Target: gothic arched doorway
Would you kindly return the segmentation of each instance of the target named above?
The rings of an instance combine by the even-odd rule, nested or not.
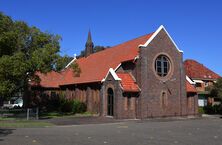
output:
[[[114,94],[113,89],[109,88],[107,91],[107,115],[109,116],[113,116],[114,114],[114,107],[113,109],[114,103]]]

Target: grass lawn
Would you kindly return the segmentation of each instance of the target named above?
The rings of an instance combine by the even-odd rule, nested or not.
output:
[[[50,113],[45,113],[40,115],[40,116],[40,120],[26,120],[25,118],[7,117],[0,117],[0,128],[25,128],[42,127],[47,127],[54,126],[54,124],[48,122],[44,122],[44,120],[41,120],[41,118],[46,118],[50,119],[55,118],[74,117],[82,117],[93,116],[93,114],[88,112],[87,112],[80,114],[65,113],[55,112],[48,112]]]
[[[45,113],[42,113],[40,116],[40,118],[53,118],[68,117],[82,117],[93,116],[93,114],[89,112],[87,112],[80,114],[67,113],[55,112],[49,112]]]
[[[0,122],[0,128],[26,128],[41,127],[47,127],[54,126],[52,125],[54,124],[45,122],[37,121],[23,121],[25,120],[21,121],[21,120],[19,121],[6,121]]]
[[[17,119],[13,117],[0,117],[0,121],[12,121]]]
[[[54,126],[54,124],[46,122],[39,121],[35,121],[19,120],[14,120],[16,119],[9,120],[3,119],[5,120],[0,119],[0,128],[26,128],[41,127],[47,127]]]
[[[39,127],[47,127],[54,126],[54,124],[42,121],[34,120],[28,120],[30,121],[23,119],[19,119],[11,117],[7,118],[3,117],[0,117],[0,128],[24,128]]]

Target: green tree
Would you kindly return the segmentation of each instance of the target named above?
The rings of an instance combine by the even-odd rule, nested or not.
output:
[[[70,62],[74,59],[73,58],[66,55],[65,56],[61,57],[63,56],[59,56],[56,63],[56,71],[60,71],[65,68],[68,64]]]
[[[28,82],[31,80],[36,80],[35,72],[38,71],[45,73],[51,70],[56,69],[56,64],[59,57],[60,43],[60,36],[52,34],[45,32],[43,32],[37,28],[28,26],[25,22],[19,21],[14,21],[9,17],[0,12],[0,97],[5,99],[10,97],[14,95],[15,93],[19,91],[24,93],[28,87]]]
[[[213,84],[213,86],[207,88],[209,91],[211,96],[214,97],[221,98],[222,100],[222,78],[219,78],[216,83]]]
[[[96,46],[93,48],[93,53],[98,53],[96,52],[102,51],[108,48],[110,48],[110,46],[104,47],[106,46],[98,46],[100,45]],[[86,56],[85,55],[85,50],[83,50],[81,51],[79,56],[76,57],[79,58]]]
[[[93,49],[94,54],[95,53],[106,49],[106,47],[102,46],[95,46]]]
[[[77,64],[75,60],[70,66],[73,70],[74,73],[74,77],[79,77],[81,73],[81,69],[78,64],[78,62]]]
[[[86,56],[85,55],[85,50],[83,50],[79,53],[81,54],[76,57],[79,58]]]

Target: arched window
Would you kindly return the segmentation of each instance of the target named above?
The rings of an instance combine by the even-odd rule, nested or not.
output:
[[[160,55],[156,58],[155,63],[155,70],[158,76],[159,75],[160,77],[164,77],[167,76],[168,72],[169,74],[170,66],[170,62],[168,57],[164,55]]]
[[[167,92],[163,91],[161,94],[161,98],[160,102],[161,100],[160,104],[161,102],[161,106],[164,110],[165,107],[167,107],[168,101],[167,103],[168,99],[167,96]]]

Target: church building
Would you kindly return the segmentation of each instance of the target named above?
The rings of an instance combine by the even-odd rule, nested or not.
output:
[[[66,98],[73,99],[77,99],[87,104],[87,110],[91,112],[99,114],[101,116],[110,116],[119,119],[139,119],[157,117],[185,116],[190,115],[196,115],[198,110],[197,107],[197,97],[196,92],[186,76],[183,61],[183,51],[180,50],[164,27],[165,26],[160,26],[155,32],[142,36],[96,53],[93,53],[93,49],[94,45],[92,41],[91,33],[89,32],[87,41],[85,47],[85,57],[72,60],[62,72],[52,72],[45,74],[38,74],[41,80],[38,86],[33,85],[32,87],[35,92],[47,93],[51,95],[54,94],[64,94]],[[76,62],[79,66],[82,72],[78,75],[75,75],[71,67],[68,66],[74,62]],[[39,87],[42,89],[34,89]]]

